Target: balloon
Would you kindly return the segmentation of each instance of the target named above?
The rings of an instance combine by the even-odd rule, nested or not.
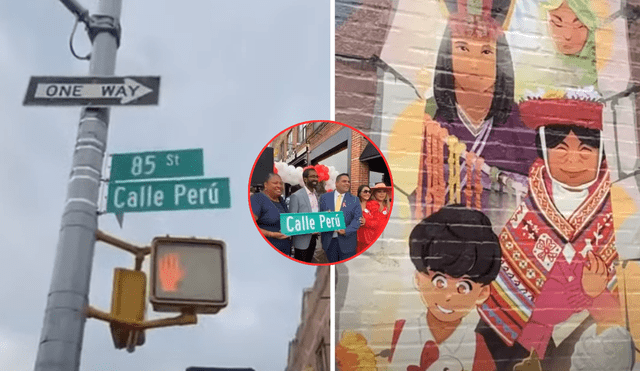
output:
[[[318,173],[319,181],[325,181],[329,179],[329,170],[327,166],[320,164],[319,164],[315,166],[316,173],[317,172]]]
[[[302,167],[296,167],[298,168],[294,168],[293,175],[293,179],[291,184],[298,184],[302,186],[304,186],[303,175],[303,171],[304,171]]]
[[[276,174],[278,174],[278,170],[275,165],[274,163],[273,172]]]
[[[339,173],[333,166],[330,168],[329,174],[331,180],[332,178],[335,182],[336,177],[340,174]]]
[[[339,173],[333,166],[327,166],[323,164],[317,164],[314,168],[318,174],[318,179],[323,185],[325,189],[335,189],[335,179]]]
[[[281,178],[284,183],[294,184],[298,184],[296,177],[295,171],[295,167],[287,164],[281,161],[274,164]]]
[[[335,189],[335,181],[336,180],[330,179],[325,182],[325,188]]]
[[[304,186],[304,183],[302,175],[304,170],[302,167],[296,167],[289,165],[281,161],[274,164],[274,169],[277,173],[281,177],[283,182],[293,185],[299,185]]]
[[[274,165],[274,167],[278,173],[281,177],[285,174],[287,166],[288,166],[286,163],[282,162],[275,162]]]

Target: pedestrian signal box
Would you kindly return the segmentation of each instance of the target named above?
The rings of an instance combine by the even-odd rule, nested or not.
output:
[[[168,237],[154,237],[151,248],[151,285],[150,300],[155,311],[164,312],[216,313],[228,305],[226,254],[226,247],[224,241],[208,239]]]

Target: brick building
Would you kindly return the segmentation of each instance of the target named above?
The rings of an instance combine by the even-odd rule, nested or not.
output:
[[[316,272],[316,279],[313,286],[304,290],[300,322],[295,337],[289,344],[288,360],[286,371],[329,371],[330,367],[329,359],[330,349],[330,275],[330,266],[318,266]]]
[[[274,161],[283,161],[292,166],[303,167],[309,165],[323,164],[327,166],[332,166],[340,173],[348,173],[351,177],[351,193],[355,194],[359,186],[363,184],[371,184],[381,181],[390,184],[389,172],[381,155],[371,143],[360,133],[345,126],[329,122],[314,122],[296,126],[282,133],[275,138],[270,145],[274,150]]]
[[[378,82],[383,72],[381,61],[379,57],[389,29],[388,25],[392,14],[392,0],[362,0],[357,6],[354,2],[337,0],[336,4],[335,71],[335,120],[347,123],[367,134],[379,147],[379,132],[381,128],[380,113],[380,106],[375,104],[379,86]]]

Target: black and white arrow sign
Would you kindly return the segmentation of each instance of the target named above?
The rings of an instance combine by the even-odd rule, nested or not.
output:
[[[53,77],[49,76],[39,77],[31,77],[23,105],[61,105],[122,106],[145,105],[157,105],[158,99],[160,77],[155,76],[109,77]]]

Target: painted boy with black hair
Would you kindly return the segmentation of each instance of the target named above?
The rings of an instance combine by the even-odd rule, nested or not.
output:
[[[413,228],[409,238],[410,256],[416,268],[414,282],[427,311],[415,320],[397,320],[395,324],[389,360],[389,368],[393,370],[476,370],[488,371],[495,370],[495,365],[482,337],[475,332],[479,319],[477,309],[489,296],[490,284],[497,276],[500,268],[501,252],[498,238],[492,230],[491,222],[482,212],[466,208],[460,204],[444,208],[426,218]]]

